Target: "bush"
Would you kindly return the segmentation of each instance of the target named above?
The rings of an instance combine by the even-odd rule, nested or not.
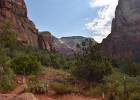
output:
[[[70,68],[72,63],[71,64],[69,60],[66,60],[68,59],[63,56],[59,54],[54,53],[56,54],[51,54],[50,57],[50,62],[51,60],[50,65],[52,67],[58,69],[62,68],[63,69],[69,69]]]
[[[111,64],[110,66],[109,62],[105,63],[89,62],[91,63],[87,63],[87,65],[82,65],[75,67],[75,69],[73,71],[74,77],[75,75],[78,79],[85,80],[91,82],[98,82],[102,80],[104,76],[109,74],[111,69]],[[91,77],[92,76],[94,77]]]
[[[76,63],[77,67],[74,68],[72,72],[73,72],[74,76],[75,76],[79,79],[85,80],[89,82],[98,82],[102,81],[103,77],[107,75],[111,74],[112,70],[112,64],[110,60],[106,57],[104,56],[100,50],[100,47],[98,45],[94,46],[89,45],[89,46],[85,51],[85,48],[83,52],[82,52],[83,54],[79,56],[79,55],[75,58],[77,58],[77,62]]]
[[[133,93],[129,96],[129,100],[140,100],[140,93]]]
[[[25,84],[25,89],[23,89],[27,92],[31,92],[35,94],[44,94],[48,92],[48,84],[47,83],[40,80],[36,77],[32,76],[34,77],[30,77],[26,85]]]
[[[14,71],[16,74],[27,75],[35,75],[40,74],[43,69],[43,68],[39,62],[38,62],[36,57],[35,56],[24,54],[26,55],[21,55],[17,57],[16,57],[12,60],[12,64],[11,67]]]
[[[79,90],[68,85],[66,85],[63,83],[55,83],[51,84],[51,87],[56,93],[61,95],[66,94],[75,93],[79,92]]]
[[[4,50],[2,49],[0,49],[0,92],[8,92],[14,89],[15,87],[14,73],[13,72],[10,67],[10,60],[5,54]]]
[[[35,52],[34,53],[35,57],[36,56],[43,66],[50,67],[52,67],[56,69],[68,69],[72,66],[74,65],[73,62],[73,60],[69,59],[68,59],[60,54],[56,53],[48,53],[48,51],[43,50],[39,50]]]
[[[89,91],[88,89],[87,95],[95,97],[99,97],[102,96],[103,90],[101,86],[97,85],[95,86],[90,86]]]
[[[133,62],[133,60],[129,60],[122,62],[122,64],[120,66],[122,71],[127,74],[131,76],[135,76],[140,75],[140,64]]]
[[[131,95],[135,93],[136,94],[140,92],[140,78],[138,77],[131,77],[126,74],[122,73],[118,70],[115,70],[112,75],[108,76],[104,78],[105,81],[106,95],[108,99],[109,100],[117,100],[128,99],[130,95],[131,98]]]
[[[3,68],[0,68],[0,92],[6,93],[12,91],[15,87],[16,84],[14,78],[14,74],[12,70],[8,67],[6,68],[7,67]]]
[[[7,48],[13,48],[17,43],[17,38],[16,40],[17,36],[16,38],[17,34],[16,33],[12,31],[11,24],[10,22],[6,21],[5,22],[1,27],[0,25],[0,46],[1,46],[5,48],[9,47]]]

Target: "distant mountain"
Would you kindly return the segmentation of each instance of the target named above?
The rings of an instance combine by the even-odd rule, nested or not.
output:
[[[79,36],[71,36],[69,37],[64,37],[57,39],[59,38],[55,38],[54,41],[56,50],[60,53],[66,55],[73,55],[74,53],[75,50],[76,52],[76,45],[78,44],[82,44],[82,42],[83,42],[90,39],[92,41],[96,43],[94,39],[92,38],[85,37]]]
[[[79,44],[80,44],[86,40],[89,39],[95,42],[93,38],[84,37],[80,36],[73,36],[69,37],[63,37],[59,39],[64,42],[66,44],[67,44],[68,47],[73,49],[74,51],[76,49],[76,45]]]

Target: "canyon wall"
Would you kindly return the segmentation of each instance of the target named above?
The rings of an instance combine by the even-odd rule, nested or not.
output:
[[[105,39],[104,39],[102,44],[104,52],[108,55],[114,58],[115,59],[125,59],[130,57],[134,59],[136,61],[140,61],[140,0],[119,0],[118,6],[117,6],[115,14],[115,17],[112,22],[112,30],[110,35]]]
[[[6,22],[7,21],[11,24],[12,30],[13,28],[14,32],[16,32],[18,36],[18,40],[23,44],[26,45],[30,45],[34,47],[38,47],[38,31],[35,27],[34,23],[30,20],[29,19],[27,16],[27,10],[24,0],[0,0],[0,24],[2,24]]]

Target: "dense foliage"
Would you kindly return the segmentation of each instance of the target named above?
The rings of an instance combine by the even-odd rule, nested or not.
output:
[[[48,92],[48,84],[45,82],[40,80],[38,77],[34,76],[30,76],[28,79],[27,84],[26,84],[24,89],[26,93],[27,92],[31,92],[35,94],[44,94]]]
[[[77,59],[77,61],[76,66],[73,71],[74,75],[79,78],[82,79],[92,82],[98,82],[102,80],[105,75],[109,75],[111,73],[112,69],[112,65],[110,60],[101,53],[99,45],[92,45],[92,43],[90,40],[87,47],[86,45],[86,48],[79,48],[82,49],[82,54],[81,52],[76,55]]]
[[[28,54],[29,55],[25,54],[23,55],[21,55],[16,57],[12,60],[11,67],[14,71],[16,74],[27,75],[36,75],[40,73],[43,69],[41,65],[37,60],[37,58],[33,56]]]
[[[14,74],[11,68],[10,67],[10,61],[9,63],[10,59],[6,56],[5,51],[4,49],[0,49],[0,92],[8,92],[14,89],[15,85]]]
[[[107,95],[108,100],[139,100],[140,96],[140,78],[139,76],[135,77],[132,77],[126,74],[122,73],[117,69],[116,68],[113,72],[113,74],[104,78],[105,82],[105,91]],[[131,98],[136,98],[134,99]]]

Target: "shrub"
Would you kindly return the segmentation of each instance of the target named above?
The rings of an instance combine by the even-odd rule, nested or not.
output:
[[[140,92],[140,78],[138,77],[131,77],[126,74],[119,72],[119,70],[115,70],[112,75],[108,76],[104,78],[105,81],[106,95],[108,99],[109,100],[120,100],[128,98],[126,99],[130,98],[128,97],[135,93],[136,94]]]
[[[133,93],[129,96],[129,100],[140,100],[140,93]]]
[[[73,71],[74,77],[75,75],[78,79],[85,80],[91,82],[97,82],[101,81],[104,76],[109,74],[111,69],[111,66],[108,61],[108,63],[99,63],[95,62],[97,63],[93,62],[89,62],[91,63],[87,63],[87,65],[82,65],[75,67],[75,69]],[[92,76],[94,77],[91,77]]]
[[[95,97],[98,96],[96,97],[102,96],[103,90],[101,86],[97,85],[95,86],[90,86],[89,90],[88,91],[87,95]]]
[[[75,62],[71,59],[69,59],[62,55],[61,54],[53,53],[54,54],[50,54],[50,60],[49,60],[50,62],[50,66],[57,69],[68,69],[75,64],[72,63]]]
[[[73,72],[74,76],[75,76],[79,79],[85,80],[89,82],[98,82],[102,81],[103,77],[106,75],[107,75],[111,74],[112,70],[112,65],[111,61],[100,52],[100,47],[98,45],[94,46],[91,46],[89,45],[88,49],[87,49],[82,52],[83,54],[79,56],[78,54],[77,58],[77,62],[76,63],[77,67],[74,68],[72,72]]]
[[[120,65],[123,72],[131,76],[135,76],[140,75],[140,64],[133,62],[133,60],[128,60],[121,63],[123,64]]]
[[[0,92],[6,93],[13,90],[14,89],[16,84],[14,78],[14,74],[12,70],[8,67],[6,68],[7,67],[4,68],[0,68]]]
[[[72,65],[73,67],[73,60],[69,59],[68,59],[60,54],[56,53],[47,53],[49,52],[44,50],[40,50],[36,52],[34,52],[34,54],[38,59],[41,63],[43,65],[47,67],[52,67],[58,69],[69,69]]]
[[[33,76],[34,77],[29,78],[29,79],[26,85],[25,86],[24,90],[27,92],[31,92],[35,94],[44,94],[48,92],[48,84],[45,82],[44,82]]]
[[[11,67],[14,71],[16,74],[27,75],[36,75],[40,73],[41,73],[41,72],[43,68],[39,62],[38,62],[36,57],[35,56],[24,54],[26,55],[21,55],[17,57],[16,57],[12,60],[12,64]]]
[[[61,95],[66,94],[75,93],[79,92],[79,90],[68,85],[66,85],[63,83],[55,83],[51,84],[51,87],[56,93]]]
[[[10,60],[5,54],[4,50],[2,49],[0,49],[0,92],[8,92],[14,89],[15,87],[14,73],[13,72],[10,67]]]
[[[5,23],[1,26],[0,27],[0,46],[4,47],[8,48],[6,47],[13,48],[17,43],[16,35],[18,35],[16,33],[12,31],[11,27],[11,23],[7,21],[5,21]]]

